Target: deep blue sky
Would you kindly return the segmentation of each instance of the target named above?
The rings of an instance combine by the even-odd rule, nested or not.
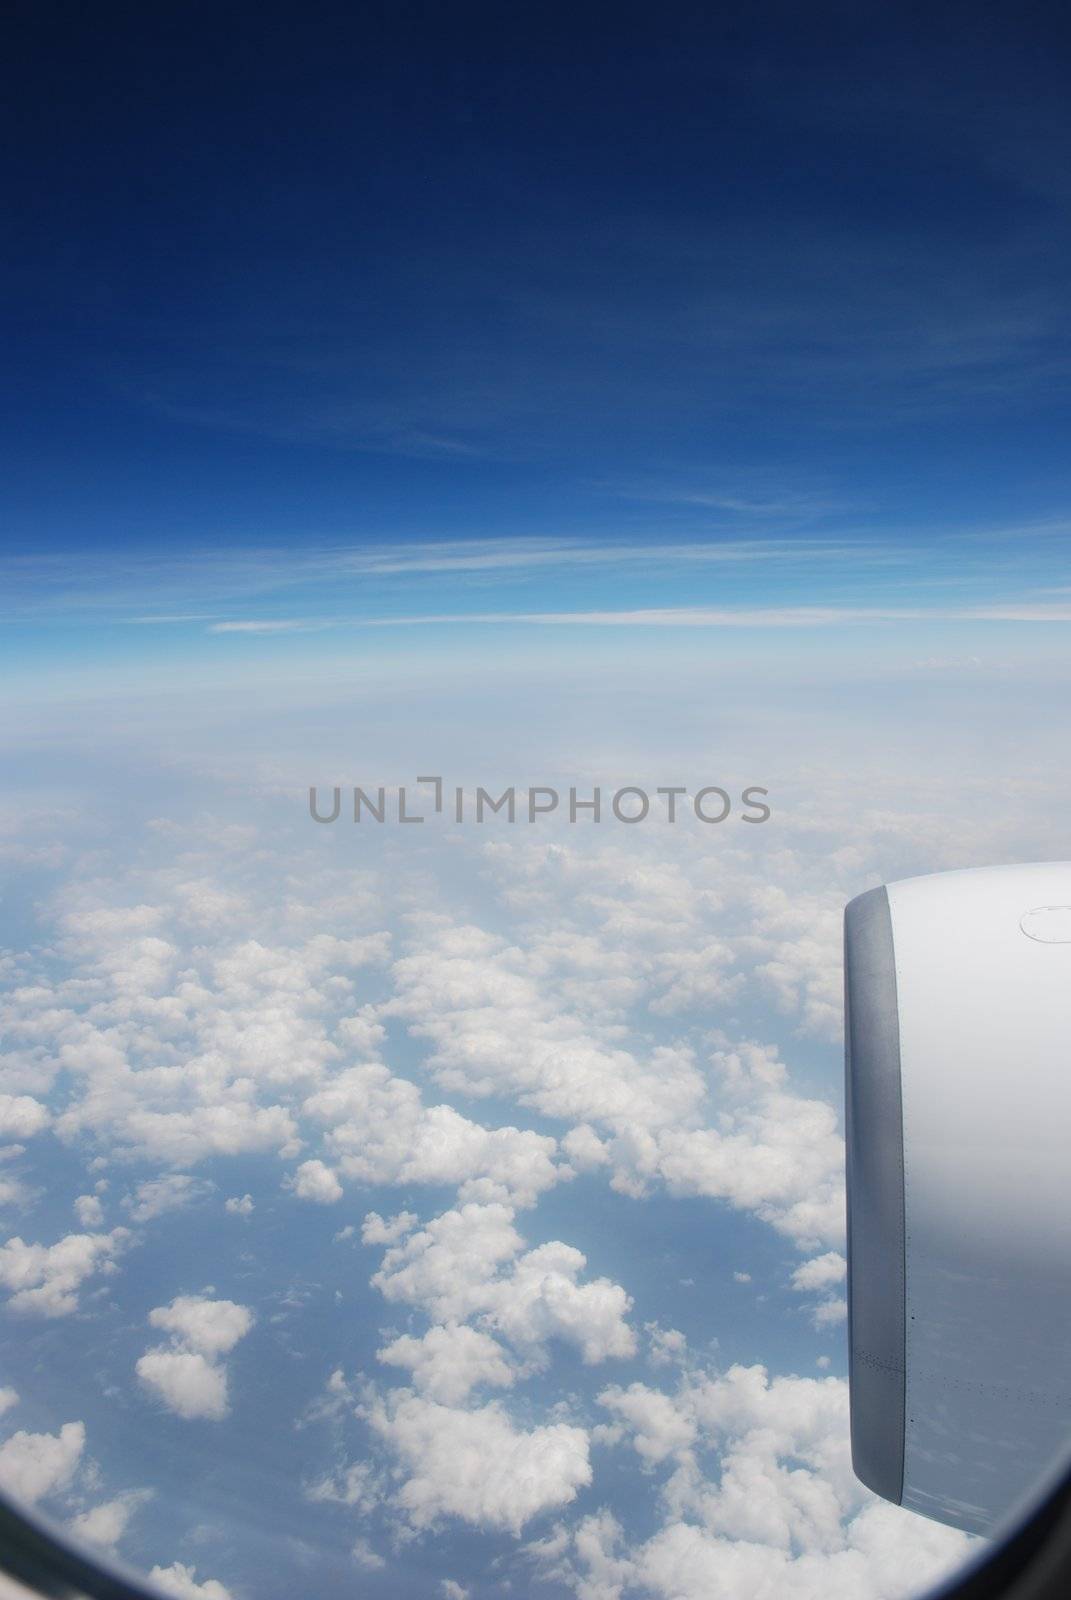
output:
[[[8,549],[259,546],[518,535],[705,539],[736,531],[930,534],[1060,516],[1068,493],[1069,27],[1058,6],[636,5],[80,6],[35,2],[17,7],[7,30],[9,375],[2,533]]]

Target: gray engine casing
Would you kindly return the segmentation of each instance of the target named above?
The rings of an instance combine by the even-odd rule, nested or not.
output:
[[[973,1533],[990,1531],[1038,1482],[1071,1437],[1071,862],[965,870],[906,880],[864,893],[849,904],[845,913],[846,1098],[851,1426],[853,1466],[859,1478],[880,1496]]]

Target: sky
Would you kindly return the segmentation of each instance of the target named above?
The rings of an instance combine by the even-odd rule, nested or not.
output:
[[[586,6],[137,7],[16,6],[9,33],[6,462],[0,485],[0,740],[0,1485],[186,1600],[270,1600],[287,1595],[550,1600],[898,1600],[969,1557],[967,1536],[875,1500],[849,1469],[844,1288],[840,915],[848,898],[879,883],[944,868],[1067,857],[1069,655],[1067,26],[1054,7],[736,6]],[[386,820],[353,822],[352,788],[386,792]],[[476,818],[476,789],[515,791],[517,812]]]

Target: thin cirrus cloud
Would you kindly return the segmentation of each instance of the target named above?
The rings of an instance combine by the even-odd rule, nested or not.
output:
[[[654,570],[665,573],[770,571],[774,566],[796,572],[889,565],[904,559],[894,541],[886,543],[875,535],[797,536],[738,530],[735,537],[700,536],[691,540],[592,538],[454,539],[395,544],[344,542],[284,548],[273,545],[190,549],[182,560],[141,551],[119,563],[110,553],[84,554],[76,564],[44,556],[13,556],[0,561],[0,584],[5,596],[4,615],[25,621],[51,616],[64,621],[120,622],[140,628],[227,622],[225,608],[256,604],[256,597],[313,606],[321,596],[371,583],[384,596],[423,589],[436,593],[445,583],[465,589],[557,580],[573,573],[612,582]]]
[[[275,634],[323,631],[334,628],[366,628],[415,627],[436,625],[517,624],[542,626],[697,628],[811,628],[904,622],[962,622],[1071,623],[1071,605],[1023,600],[996,605],[947,608],[872,606],[784,606],[753,608],[671,607],[561,612],[525,612],[441,613],[422,615],[352,618],[248,619],[213,622],[206,631],[212,634]]]
[[[822,536],[794,536],[761,528],[746,536],[679,538],[442,539],[390,546],[352,543],[190,550],[183,561],[135,553],[120,569],[108,555],[71,564],[10,558],[0,567],[9,619],[27,621],[49,615],[65,625],[122,623],[143,632],[186,627],[216,635],[283,635],[335,629],[465,624],[680,627],[808,627],[883,621],[1065,621],[1071,614],[1053,580],[1051,521],[1009,529],[928,530],[924,540],[908,531],[828,527]],[[570,574],[587,585],[585,606],[555,607],[561,581]],[[993,556],[994,546],[1015,540],[1015,572]],[[919,591],[937,586],[938,604],[918,604]]]

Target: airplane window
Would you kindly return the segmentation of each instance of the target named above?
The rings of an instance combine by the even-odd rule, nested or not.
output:
[[[719,7],[316,6],[82,7],[15,5],[9,25],[10,465],[3,478],[0,924],[0,1594],[213,1600],[907,1600],[959,1582],[972,1600],[1056,1571],[1071,1420],[1068,1092],[1071,894],[1066,804],[1067,596],[1063,166],[1066,38],[1039,13]]]

